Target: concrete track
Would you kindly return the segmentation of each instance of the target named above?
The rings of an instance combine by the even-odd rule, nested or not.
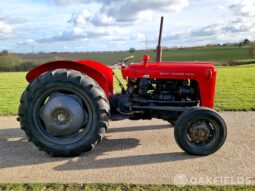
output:
[[[215,154],[205,157],[198,157],[187,155],[179,148],[175,142],[173,134],[173,127],[166,122],[160,120],[144,121],[131,121],[127,120],[116,122],[112,122],[104,140],[92,151],[79,157],[71,158],[53,158],[38,150],[32,143],[28,142],[26,136],[20,129],[15,117],[0,117],[0,182],[50,182],[73,183],[140,183],[147,184],[158,183],[171,184],[175,183],[226,184],[235,184],[240,183],[255,184],[255,112],[221,112],[222,115],[226,121],[228,126],[228,135],[227,140],[223,147]]]

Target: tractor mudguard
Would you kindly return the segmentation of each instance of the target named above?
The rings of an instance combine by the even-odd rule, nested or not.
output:
[[[99,85],[105,92],[106,96],[109,97],[109,95],[113,93],[113,73],[111,69],[101,63],[95,61],[89,60],[83,60],[71,61],[64,60],[60,61],[55,61],[46,63],[38,66],[34,68],[27,73],[26,78],[29,83],[35,79],[42,74],[48,71],[52,71],[58,69],[70,69],[78,71],[84,73],[96,81]]]

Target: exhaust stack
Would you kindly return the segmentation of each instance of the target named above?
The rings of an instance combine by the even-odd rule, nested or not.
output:
[[[158,45],[156,51],[156,62],[161,62],[162,54],[161,40],[162,36],[163,26],[164,17],[161,17],[160,28],[159,34]]]

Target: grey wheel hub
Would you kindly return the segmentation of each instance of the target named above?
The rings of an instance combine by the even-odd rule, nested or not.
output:
[[[204,142],[209,140],[210,136],[210,127],[204,122],[198,122],[194,123],[190,129],[189,134],[190,137],[192,141],[199,142]]]
[[[50,96],[47,102],[41,107],[40,112],[40,116],[44,124],[47,131],[54,136],[66,136],[73,135],[76,133],[86,124],[88,116],[87,112],[83,109],[81,100],[77,97],[74,95],[67,95],[60,93],[55,93],[54,95]]]

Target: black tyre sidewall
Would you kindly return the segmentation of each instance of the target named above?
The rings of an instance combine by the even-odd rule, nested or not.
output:
[[[77,155],[85,151],[90,151],[99,140],[104,133],[105,127],[102,127],[100,111],[100,106],[98,101],[102,96],[97,93],[99,91],[93,91],[94,86],[98,86],[94,80],[85,75],[75,71],[77,77],[66,77],[66,73],[71,73],[74,71],[60,70],[54,75],[51,71],[50,73],[46,73],[42,76],[36,79],[29,85],[27,89],[24,93],[22,97],[22,102],[20,107],[21,113],[25,113],[25,115],[21,116],[21,122],[24,129],[30,140],[35,144],[41,149],[54,156],[64,156]],[[38,130],[37,123],[35,120],[34,113],[34,107],[41,95],[50,89],[56,87],[62,87],[74,89],[82,96],[86,99],[89,104],[92,111],[92,122],[89,130],[86,135],[76,142],[71,144],[58,144],[49,140]],[[105,96],[103,92],[104,98],[105,100]]]
[[[225,123],[222,117],[215,111],[208,108],[195,108],[183,113],[178,119],[174,130],[175,139],[179,146],[186,152],[190,154],[197,155],[208,155],[213,153],[217,151],[224,143],[226,138],[227,132],[226,124]],[[187,125],[190,121],[195,119],[209,119],[213,121],[217,124],[219,133],[218,137],[212,145],[212,143],[204,146],[197,146],[190,143],[186,135]]]

